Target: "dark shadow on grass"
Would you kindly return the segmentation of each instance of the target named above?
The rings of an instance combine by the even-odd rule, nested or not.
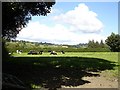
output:
[[[115,62],[111,62],[103,59],[94,58],[78,57],[13,57],[5,63],[3,63],[3,72],[11,74],[16,76],[22,80],[26,85],[30,86],[31,84],[40,86],[44,88],[48,88],[50,90],[56,90],[57,88],[61,88],[62,84],[64,86],[77,86],[82,85],[86,83],[90,83],[90,81],[82,80],[82,77],[87,76],[99,76],[99,74],[94,74],[91,72],[98,72],[106,70],[111,70],[116,66]]]

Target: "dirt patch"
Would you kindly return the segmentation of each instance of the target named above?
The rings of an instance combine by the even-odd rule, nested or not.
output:
[[[118,88],[118,79],[119,78],[115,77],[106,76],[108,75],[103,72],[99,74],[101,75],[97,77],[84,77],[81,79],[85,80],[90,81],[90,83],[86,83],[82,85],[75,87],[70,87],[62,86],[62,88]]]

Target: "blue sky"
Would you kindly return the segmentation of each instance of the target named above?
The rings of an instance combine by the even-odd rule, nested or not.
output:
[[[118,33],[118,3],[116,2],[56,2],[56,3],[52,8],[51,13],[50,13],[46,16],[36,16],[32,17],[32,19],[29,23],[27,27],[22,30],[18,35],[17,39],[20,40],[35,41],[42,42],[46,42],[60,44],[69,44],[74,45],[72,44],[86,43],[90,40],[93,40],[98,41],[103,40],[103,41],[112,33],[110,32]]]

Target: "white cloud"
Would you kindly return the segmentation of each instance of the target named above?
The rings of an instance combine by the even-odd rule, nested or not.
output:
[[[99,41],[102,39],[104,40],[105,38],[99,35],[94,33],[92,34],[79,34],[72,32],[69,30],[68,29],[68,28],[60,24],[57,24],[53,27],[48,26],[43,24],[41,24],[38,22],[30,22],[26,28],[25,28],[18,34],[17,39],[20,40],[36,41],[43,42],[47,42],[61,44],[75,44],[82,43],[86,43],[90,40],[94,40],[92,39]]]
[[[83,4],[79,4],[77,8],[76,6],[75,9],[67,12],[63,14],[57,15],[59,16],[54,16],[54,17],[53,19],[60,23],[65,24],[67,24],[71,26],[74,30],[75,31],[80,32],[78,31],[90,33],[94,33],[102,31],[103,27],[103,25],[101,21],[97,18],[97,14],[94,12],[89,10],[89,9],[86,5],[82,3]]]

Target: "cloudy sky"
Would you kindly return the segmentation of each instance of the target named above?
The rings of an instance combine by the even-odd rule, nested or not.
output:
[[[51,13],[50,13],[46,16],[36,16],[32,17],[32,19],[28,24],[26,28],[25,28],[18,34],[17,39],[18,40],[36,41],[39,42],[46,42],[60,44],[70,44],[70,45],[82,43],[86,43],[90,40],[93,40],[98,41],[103,40],[103,41],[112,33],[110,32],[118,33],[118,3],[116,2],[74,2],[56,2],[56,3],[52,8]]]

